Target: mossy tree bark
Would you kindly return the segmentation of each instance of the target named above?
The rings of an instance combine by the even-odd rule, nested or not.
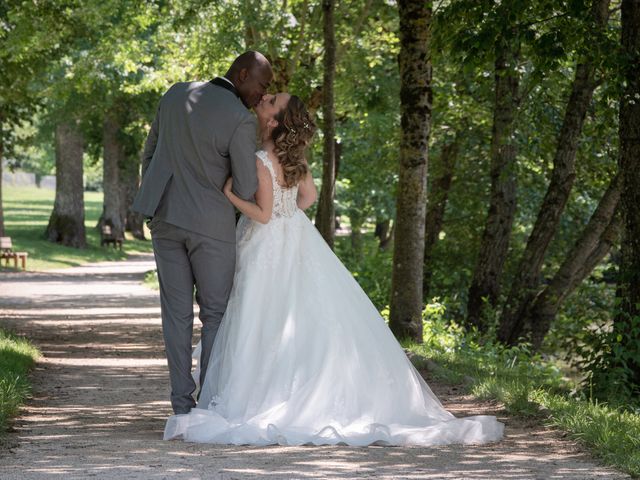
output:
[[[621,199],[620,197],[623,226],[621,249],[622,256],[618,286],[618,294],[620,301],[620,310],[614,321],[614,327],[618,334],[618,341],[621,349],[627,354],[627,358],[616,359],[620,364],[615,366],[632,373],[629,381],[636,394],[640,393],[640,210],[640,27],[640,0],[622,0],[622,49],[625,62],[623,68],[625,87],[620,100],[619,127],[619,141],[620,147],[619,166],[622,177]]]
[[[329,246],[333,249],[335,232],[335,208],[334,204],[335,192],[336,168],[335,127],[334,82],[335,76],[336,60],[335,23],[334,17],[335,0],[322,0],[323,15],[324,53],[323,63],[324,69],[322,93],[323,129],[323,163],[322,184],[318,202],[316,218],[316,226]]]
[[[397,189],[396,216],[389,326],[398,339],[408,338],[422,343],[422,322],[423,294],[422,290],[428,157],[428,143],[431,125],[432,91],[431,85],[432,71],[430,50],[432,5],[431,1],[416,2],[411,0],[398,0],[400,24],[400,52],[398,57],[400,74],[401,132],[399,163],[399,180]]]
[[[468,295],[466,324],[471,327],[476,327],[481,331],[486,328],[485,301],[492,307],[496,307],[500,292],[500,284],[504,265],[508,252],[512,226],[516,207],[516,146],[514,138],[516,112],[518,108],[519,75],[517,69],[520,46],[516,27],[507,27],[497,40],[495,46],[496,57],[494,65],[495,87],[494,108],[491,147],[491,167],[490,171],[491,183],[490,203],[477,260]]]
[[[46,236],[49,241],[77,248],[86,248],[85,216],[84,211],[83,166],[84,138],[78,127],[77,123],[73,121],[66,121],[57,125],[55,132],[56,178],[56,190],[54,206],[46,231]]]

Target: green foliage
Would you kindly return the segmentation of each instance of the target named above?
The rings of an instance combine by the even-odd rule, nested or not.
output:
[[[417,348],[438,362],[458,373],[476,379],[485,378],[499,378],[512,382],[521,395],[523,386],[519,384],[525,379],[533,384],[555,391],[569,391],[572,384],[567,380],[554,362],[546,360],[538,353],[534,354],[527,345],[508,347],[492,340],[493,335],[481,335],[476,332],[467,332],[460,325],[445,318],[446,306],[438,301],[426,306],[423,315],[423,344]],[[490,385],[484,388],[491,390]]]
[[[51,59],[58,58],[61,54],[65,36],[71,27],[68,12],[61,1],[54,0],[46,2],[27,2],[8,0],[0,3],[0,141],[6,153],[11,153],[16,139],[14,128],[31,117],[41,102],[40,92],[41,87],[36,80],[42,77]]]
[[[598,399],[623,408],[634,408],[640,412],[640,385],[637,381],[638,373],[633,366],[640,356],[640,317],[634,317],[623,322],[616,318],[611,322],[598,326],[587,332],[583,339],[584,343],[577,350],[580,359],[576,364],[585,375],[583,383],[584,394],[588,394],[590,399]],[[622,316],[626,314],[621,312],[616,314]]]
[[[336,254],[352,274],[369,297],[378,310],[382,310],[389,304],[391,287],[391,279],[390,275],[392,258],[392,253],[388,251],[380,251],[377,240],[372,235],[365,235],[362,255],[354,251],[348,237],[336,237],[335,248]]]
[[[153,289],[158,290],[159,288],[159,282],[158,277],[157,270],[153,270],[146,272],[143,283],[149,287]]]
[[[33,367],[40,354],[38,350],[25,339],[14,335],[0,328],[0,436],[5,433],[9,419],[17,414],[19,408],[30,393],[30,385],[28,379],[28,373]]]
[[[640,477],[640,415],[601,404],[596,401],[578,401],[561,396],[542,393],[535,399],[549,414],[549,423],[570,433],[572,437],[578,440],[586,446],[606,463],[614,466],[636,477]]]
[[[39,128],[39,119],[37,115],[31,119],[31,123],[25,122],[15,127],[13,131],[13,145],[9,152],[5,155],[9,169],[12,170],[18,169],[35,174],[37,182],[42,176],[51,175],[55,175],[55,166],[54,147],[50,132]]]
[[[472,394],[480,398],[499,401],[510,414],[529,417],[533,416],[564,430],[571,436],[582,443],[605,462],[633,475],[640,476],[640,413],[572,396],[577,384],[566,378],[555,362],[530,352],[526,345],[509,348],[492,342],[474,332],[466,333],[460,326],[446,320],[444,305],[437,302],[427,306],[424,312],[424,343],[420,345],[406,345],[410,351],[433,360],[439,367],[433,373],[436,378],[451,383],[465,385]]]
[[[608,274],[603,265],[595,270],[591,276],[565,302],[557,317],[552,328],[546,339],[542,350],[550,354],[554,353],[561,356],[570,362],[574,359],[579,359],[578,349],[585,344],[585,336],[589,336],[594,329],[610,323],[610,312],[614,309],[615,285],[611,283],[612,278],[604,278]]]

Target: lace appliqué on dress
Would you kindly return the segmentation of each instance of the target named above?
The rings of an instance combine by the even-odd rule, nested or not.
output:
[[[290,188],[283,187],[277,182],[274,167],[266,151],[261,150],[255,153],[271,173],[273,189],[273,206],[271,220],[273,220],[284,217],[289,218],[293,216],[298,209],[297,204],[297,200],[298,186],[296,185]]]

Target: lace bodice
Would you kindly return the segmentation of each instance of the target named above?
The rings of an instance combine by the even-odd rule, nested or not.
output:
[[[288,218],[293,216],[297,209],[297,199],[298,187],[296,184],[294,187],[288,188],[283,187],[277,182],[276,175],[273,165],[266,151],[260,149],[256,154],[271,173],[273,189],[273,206],[271,220],[284,217]]]

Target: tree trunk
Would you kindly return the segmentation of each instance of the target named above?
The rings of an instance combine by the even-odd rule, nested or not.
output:
[[[444,214],[452,181],[459,148],[460,137],[457,132],[456,135],[452,141],[443,146],[441,154],[433,163],[439,167],[440,175],[433,182],[428,201],[425,225],[425,236],[423,282],[423,295],[425,302],[429,302],[430,286],[433,272],[432,255],[442,229]]]
[[[383,251],[387,249],[389,245],[393,238],[393,228],[391,225],[391,219],[386,219],[382,220],[377,218],[374,233],[375,237],[377,237],[379,241],[379,249]]]
[[[498,330],[498,339],[505,344],[515,344],[522,335],[526,335],[525,313],[531,306],[537,293],[542,267],[547,250],[558,229],[560,219],[570,195],[575,177],[575,160],[579,140],[588,108],[596,87],[595,76],[595,65],[592,58],[584,58],[577,66],[570,96],[566,108],[563,122],[556,146],[553,169],[549,186],[539,211],[536,221],[516,270],[517,274],[512,284],[503,312]],[[594,22],[600,30],[605,30],[608,19],[609,0],[593,0],[591,15]]]
[[[622,351],[639,353],[640,337],[640,219],[640,144],[640,2],[636,0],[622,0],[622,44],[624,59],[623,71],[626,85],[620,101],[619,126],[620,149],[619,166],[622,177],[622,184],[620,201],[623,224],[620,273],[618,284],[620,303],[620,311],[614,321],[614,327],[617,332]],[[634,372],[631,379],[636,389],[640,389],[640,354],[629,356],[626,365],[618,365],[628,371]]]
[[[495,78],[495,97],[491,149],[491,195],[488,213],[479,251],[477,263],[469,290],[467,308],[467,325],[476,327],[482,331],[487,327],[484,311],[486,300],[492,308],[496,306],[500,291],[500,282],[505,261],[508,253],[510,237],[516,206],[516,147],[514,139],[514,120],[518,105],[518,95],[519,79],[516,67],[519,55],[519,44],[516,40],[516,32],[511,32],[512,38],[500,38],[496,43]]]
[[[431,123],[432,94],[431,85],[432,70],[430,49],[432,1],[398,0],[400,23],[400,52],[398,57],[400,77],[401,124],[402,130],[400,143],[399,178],[396,208],[395,242],[393,255],[392,292],[390,307],[390,328],[398,339],[409,338],[417,342],[422,342],[422,311],[423,307],[422,278],[424,247],[427,173],[428,163],[428,145]]]
[[[353,254],[358,260],[362,259],[363,255],[363,239],[362,228],[364,221],[363,217],[356,207],[351,211],[349,216],[351,225],[351,249]]]
[[[132,210],[132,205],[139,188],[141,178],[140,175],[141,159],[139,155],[126,155],[124,164],[120,165],[121,183],[121,206],[122,210],[121,214],[125,221],[125,231],[131,232],[135,239],[145,240],[143,224],[144,224],[144,216]]]
[[[323,112],[323,164],[322,185],[319,198],[316,219],[316,226],[329,246],[333,249],[335,232],[335,209],[334,205],[336,168],[335,159],[335,116],[334,93],[334,83],[336,63],[336,51],[334,25],[335,0],[322,0],[324,43],[325,49],[323,62],[324,66],[323,89],[322,88],[323,102],[322,108]]]
[[[86,247],[86,238],[84,221],[83,160],[84,139],[77,126],[74,122],[64,122],[56,126],[55,137],[56,171],[56,190],[54,206],[46,231],[46,236],[49,241],[73,247],[80,248]]]
[[[120,124],[116,115],[111,112],[106,115],[103,125],[103,189],[104,193],[103,208],[103,212],[98,225],[100,227],[107,225],[111,227],[112,234],[115,238],[124,239],[124,218],[121,198],[120,167],[124,162],[125,154],[123,145],[119,137],[120,131]]]
[[[620,176],[615,176],[600,201],[590,220],[550,283],[536,296],[532,304],[524,313],[523,323],[531,326],[531,338],[534,349],[539,349],[554,320],[559,309],[564,301],[606,255],[617,240],[621,225],[620,216],[616,214],[620,197]]]
[[[4,145],[3,117],[0,113],[0,237],[5,236],[4,213],[3,206],[2,185],[3,167]]]

